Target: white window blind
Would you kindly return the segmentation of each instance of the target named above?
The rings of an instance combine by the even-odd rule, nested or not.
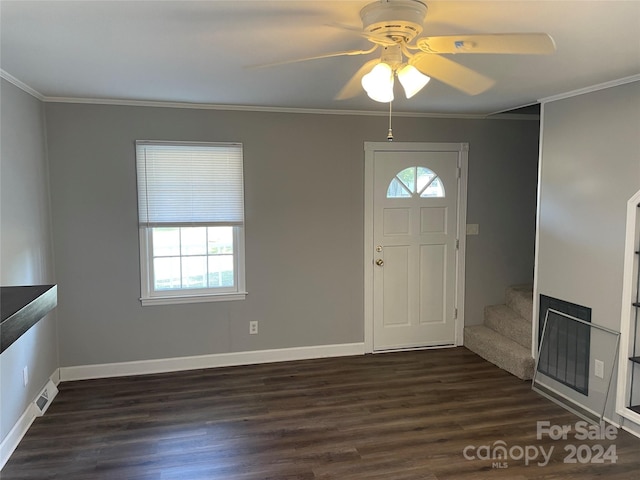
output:
[[[237,143],[185,143],[142,141],[136,141],[139,222],[141,226],[148,227],[168,225],[180,226],[199,225],[242,225],[244,221],[243,164],[242,145]]]

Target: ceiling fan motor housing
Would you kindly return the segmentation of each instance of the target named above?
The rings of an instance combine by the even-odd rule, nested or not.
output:
[[[422,32],[422,28],[427,11],[427,6],[422,2],[415,0],[385,0],[364,6],[360,12],[364,31],[377,35],[382,35],[390,38],[398,42],[408,43]]]

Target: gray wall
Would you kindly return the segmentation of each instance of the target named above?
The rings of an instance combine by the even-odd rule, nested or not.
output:
[[[0,88],[1,118],[0,156],[0,284],[5,285],[25,285],[54,283],[51,237],[47,162],[46,155],[44,113],[42,103],[3,79]],[[13,426],[58,367],[57,331],[54,311],[37,324],[0,355],[0,442],[4,439]],[[28,366],[30,381],[25,389],[22,374],[24,366]]]
[[[640,81],[548,103],[544,107],[541,160],[539,239],[537,275],[537,286],[540,293],[592,308],[592,322],[619,331],[620,327],[626,211],[626,202],[640,187]],[[591,351],[598,359],[598,349],[602,346],[595,341]],[[615,398],[615,383],[611,395]]]
[[[56,273],[59,285],[60,346],[62,367],[204,354],[358,342],[363,342],[363,213],[364,141],[385,141],[388,121],[386,117],[232,111],[47,103],[46,112],[51,180]],[[138,298],[140,294],[134,144],[135,139],[221,141],[243,142],[245,155],[247,300],[234,302],[165,306],[141,307]],[[470,142],[468,223],[480,223],[480,236],[468,238],[466,293],[467,324],[481,322],[484,305],[502,302],[506,285],[532,281],[538,136],[537,121],[396,118],[393,125],[397,141]],[[248,321],[259,320],[260,334],[248,336]]]

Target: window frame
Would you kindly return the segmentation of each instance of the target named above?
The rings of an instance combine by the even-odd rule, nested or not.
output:
[[[245,277],[245,231],[244,220],[242,224],[232,223],[228,224],[220,223],[202,224],[168,223],[160,225],[139,225],[139,242],[141,294],[139,299],[142,306],[196,303],[243,300],[247,296]],[[155,290],[154,283],[153,228],[182,228],[191,226],[208,227],[231,227],[233,231],[233,245],[234,287],[185,288],[164,290]],[[139,143],[165,144],[169,146],[191,145],[204,146],[227,146],[231,143],[203,142],[136,141],[136,163],[138,162],[137,147]]]
[[[162,305],[192,303],[241,300],[245,299],[247,294],[245,283],[244,230],[243,226],[229,225],[233,228],[234,246],[234,277],[236,285],[235,289],[223,288],[178,289],[172,290],[154,290],[154,284],[152,227],[139,227],[140,244],[141,302],[143,306],[152,305]],[[222,226],[218,224],[214,226]]]

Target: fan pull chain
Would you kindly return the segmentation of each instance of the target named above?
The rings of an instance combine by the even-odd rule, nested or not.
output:
[[[392,121],[392,102],[389,102],[389,128],[387,136],[387,140],[390,142],[394,141],[393,140]]]

